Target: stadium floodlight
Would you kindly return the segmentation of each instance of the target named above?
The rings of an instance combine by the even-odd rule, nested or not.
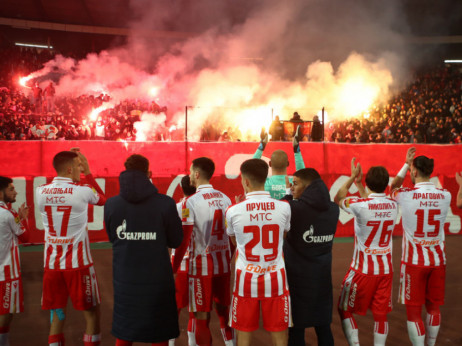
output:
[[[453,63],[462,63],[462,59],[457,59],[455,60],[444,60],[444,63],[450,64]]]
[[[49,49],[53,49],[53,46],[44,45],[36,44],[26,43],[22,43],[16,42],[15,44],[16,46],[31,47],[36,48]]]

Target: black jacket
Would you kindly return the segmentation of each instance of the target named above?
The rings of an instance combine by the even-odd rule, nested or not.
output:
[[[330,324],[332,319],[332,281],[331,276],[332,256],[331,252],[339,214],[339,208],[335,203],[331,202],[328,188],[321,179],[316,179],[307,187],[298,200],[289,200],[291,208],[291,228],[284,242],[284,255],[290,294],[291,298],[294,327],[301,328]]]
[[[110,198],[105,204],[104,217],[109,240],[113,243],[113,271],[114,303],[112,333],[116,337],[124,340],[151,343],[165,341],[178,336],[179,331],[173,274],[167,247],[174,248],[180,246],[183,236],[182,226],[175,203],[172,198],[158,193],[157,189],[141,171],[123,171],[119,176],[120,188],[120,195]]]

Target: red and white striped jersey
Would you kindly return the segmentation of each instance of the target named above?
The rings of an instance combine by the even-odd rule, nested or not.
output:
[[[225,231],[225,220],[224,215],[227,209],[231,204],[230,199],[220,191],[213,189],[212,185],[208,184],[197,186],[196,193],[192,195],[183,202],[182,215],[183,225],[193,225],[193,229],[190,242],[189,251],[189,275],[194,276],[205,276],[222,275],[230,272],[230,252],[229,239]]]
[[[189,253],[187,250],[185,254],[183,257],[183,259],[177,272],[188,272],[189,266]],[[178,203],[177,204],[177,210],[181,219],[182,216],[182,208],[185,198],[184,198]],[[172,249],[171,252],[171,260],[173,264],[175,253],[175,249]]]
[[[446,265],[444,224],[449,210],[451,199],[451,195],[447,190],[436,188],[434,184],[430,182],[423,182],[415,184],[414,188],[400,188],[393,191],[392,196],[398,203],[401,207],[402,219],[402,225],[404,230],[402,252],[402,262],[411,265],[431,267]]]
[[[98,193],[95,189],[88,185],[81,185],[74,183],[70,178],[55,177],[51,183],[40,186],[36,190],[36,206],[41,214],[45,232],[45,238],[44,265],[46,269],[57,270],[66,270],[86,267],[93,263],[90,252],[90,245],[87,228],[88,216],[88,204],[96,204],[100,205],[104,203],[105,198]]]
[[[18,245],[18,236],[22,235],[26,230],[25,226],[20,221],[19,215],[13,209],[9,209],[7,205],[2,201],[0,201],[0,281],[6,281],[19,278],[21,273]]]
[[[398,204],[383,193],[372,193],[366,198],[349,197],[344,199],[341,205],[342,209],[354,216],[355,247],[352,262],[350,266],[353,270],[369,275],[379,275],[388,274],[393,272],[392,261],[392,234],[398,213]]]
[[[285,294],[288,290],[282,246],[285,233],[290,229],[291,212],[289,203],[271,198],[269,192],[263,191],[247,193],[245,201],[230,207],[226,212],[227,232],[229,236],[235,236],[237,248],[236,255],[234,294],[245,297],[276,297]]]

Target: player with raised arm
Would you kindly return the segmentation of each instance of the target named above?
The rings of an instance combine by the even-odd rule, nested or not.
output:
[[[184,236],[182,245],[176,250],[173,265],[174,273],[177,272],[187,248],[189,248],[189,310],[194,313],[196,320],[195,336],[197,345],[211,345],[212,339],[209,327],[210,315],[213,303],[218,316],[225,345],[234,345],[234,330],[228,326],[230,298],[230,252],[229,239],[225,231],[225,220],[224,215],[226,210],[231,204],[230,199],[223,193],[214,189],[210,182],[215,170],[215,164],[211,159],[204,157],[193,159],[190,169],[190,176],[191,184],[196,187],[196,193],[183,201],[182,216]]]
[[[176,294],[176,301],[179,315],[182,308],[187,307],[189,303],[188,275],[189,265],[189,253],[186,252],[176,274],[175,282]],[[177,208],[180,218],[182,217],[182,211],[183,203],[185,200],[196,192],[196,187],[191,185],[190,177],[186,175],[187,176],[182,177],[180,185],[184,196],[177,204]],[[189,312],[189,318],[187,330],[188,340],[188,346],[195,346],[196,344],[194,332],[195,330],[195,318],[193,312]],[[171,254],[172,264],[174,263],[175,249],[172,249]],[[169,341],[169,346],[173,346],[175,343],[174,339]]]
[[[270,197],[270,193],[264,189],[269,167],[264,160],[252,159],[244,162],[241,167],[242,184],[246,194],[246,199],[242,202],[232,206],[226,211],[227,232],[231,240],[237,245],[235,272],[235,281],[232,301],[231,326],[237,330],[237,341],[239,346],[251,345],[251,333],[259,328],[260,308],[262,312],[264,328],[270,332],[275,345],[280,346],[287,345],[287,329],[291,325],[290,302],[282,248],[284,235],[290,229],[290,205],[285,201],[279,201]]]
[[[271,198],[280,199],[286,195],[286,183],[285,178],[287,175],[287,167],[289,166],[288,155],[282,150],[276,150],[272,153],[269,165],[272,171],[272,175],[266,179],[265,186],[265,191],[270,192]],[[299,143],[302,136],[300,124],[296,130],[293,140],[293,146],[296,169],[296,171],[305,168],[303,158],[300,152],[300,148]],[[261,141],[253,157],[256,159],[260,159],[268,141],[268,134],[262,129],[261,136]],[[291,178],[289,182],[292,182]]]
[[[456,181],[459,186],[459,189],[457,195],[456,204],[458,208],[462,208],[462,173],[456,172],[455,177],[456,177]]]
[[[86,330],[83,338],[85,346],[94,346],[99,345],[101,340],[99,319],[100,311],[100,295],[90,250],[90,245],[87,226],[88,220],[88,204],[103,206],[106,200],[104,194],[91,174],[88,162],[85,156],[77,148],[70,151],[61,151],[53,157],[53,166],[57,174],[51,183],[40,186],[36,190],[36,206],[41,214],[45,232],[43,293],[42,294],[42,309],[51,311],[51,324],[49,336],[49,345],[58,346],[64,345],[63,327],[65,322],[67,301],[70,296],[74,309],[83,311],[86,322]],[[86,181],[89,185],[79,184],[81,171],[85,174]]]
[[[28,239],[27,219],[29,208],[23,203],[17,212],[11,207],[11,203],[15,203],[17,193],[11,178],[0,176],[0,288],[2,305],[0,307],[0,346],[5,346],[9,345],[8,337],[10,325],[12,321],[14,313],[23,312],[24,308],[23,293],[19,255],[18,243],[18,239],[26,243]]]
[[[411,147],[406,154],[406,162],[392,183],[392,198],[397,201],[401,208],[402,217],[403,237],[399,298],[399,302],[405,304],[407,313],[407,326],[409,337],[413,345],[435,345],[441,321],[440,306],[444,304],[444,297],[446,264],[444,224],[450,207],[451,195],[447,190],[437,188],[430,180],[434,165],[434,160],[424,156],[414,157],[416,149]],[[408,170],[414,187],[410,188],[401,187]],[[422,307],[425,303],[427,314],[425,327],[421,316]]]
[[[361,182],[362,178],[361,164],[355,165],[355,157],[351,162],[351,176],[339,190],[334,200],[343,210],[354,216],[355,247],[352,262],[342,284],[338,307],[344,333],[350,345],[359,345],[358,328],[353,314],[365,315],[368,309],[371,309],[374,320],[374,345],[385,345],[388,332],[388,325],[387,314],[393,309],[391,300],[393,272],[392,261],[392,235],[398,212],[398,204],[384,194],[389,182],[389,174],[383,166],[375,166],[370,168],[366,176],[366,185],[369,191],[367,197],[363,196],[365,192]],[[356,182],[360,190],[362,197],[347,197],[347,193],[353,182]]]

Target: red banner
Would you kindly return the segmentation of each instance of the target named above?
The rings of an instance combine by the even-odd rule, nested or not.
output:
[[[0,148],[2,159],[0,175],[12,177],[18,193],[15,209],[25,201],[31,208],[29,223],[32,229],[32,243],[43,243],[44,232],[40,214],[33,208],[35,187],[50,181],[55,175],[52,165],[52,158],[57,152],[79,146],[87,157],[93,174],[108,197],[118,195],[118,175],[124,168],[123,163],[128,156],[135,153],[142,154],[150,160],[154,183],[161,193],[168,194],[178,201],[181,197],[181,189],[178,184],[183,174],[188,174],[192,159],[202,156],[212,157],[216,165],[216,171],[211,183],[234,200],[234,196],[244,192],[238,178],[240,164],[245,160],[252,157],[258,145],[257,143],[230,142],[222,143],[148,142],[149,143],[133,142],[83,141],[32,141],[28,142],[10,141],[1,141]],[[301,149],[306,167],[313,167],[319,172],[329,188],[332,199],[350,174],[350,161],[353,156],[357,158],[366,173],[370,166],[381,165],[387,168],[392,179],[402,166],[409,145],[393,144],[369,144],[359,145],[328,143],[310,143],[302,142]],[[425,155],[435,159],[435,167],[432,181],[438,186],[442,186],[451,192],[453,196],[451,207],[445,226],[447,234],[461,234],[461,222],[462,210],[455,207],[455,202],[458,186],[454,179],[455,171],[462,171],[462,145],[417,145],[417,155]],[[103,223],[103,207],[91,206],[89,210],[89,230],[91,241],[107,241]],[[274,149],[282,149],[289,153],[289,175],[295,171],[292,146],[290,142],[270,142],[265,150],[263,158],[268,161]],[[341,210],[336,236],[353,236],[353,217]],[[394,234],[399,236],[402,232],[400,220]],[[412,186],[409,176],[403,185]],[[349,191],[353,194],[357,191],[354,184]]]

